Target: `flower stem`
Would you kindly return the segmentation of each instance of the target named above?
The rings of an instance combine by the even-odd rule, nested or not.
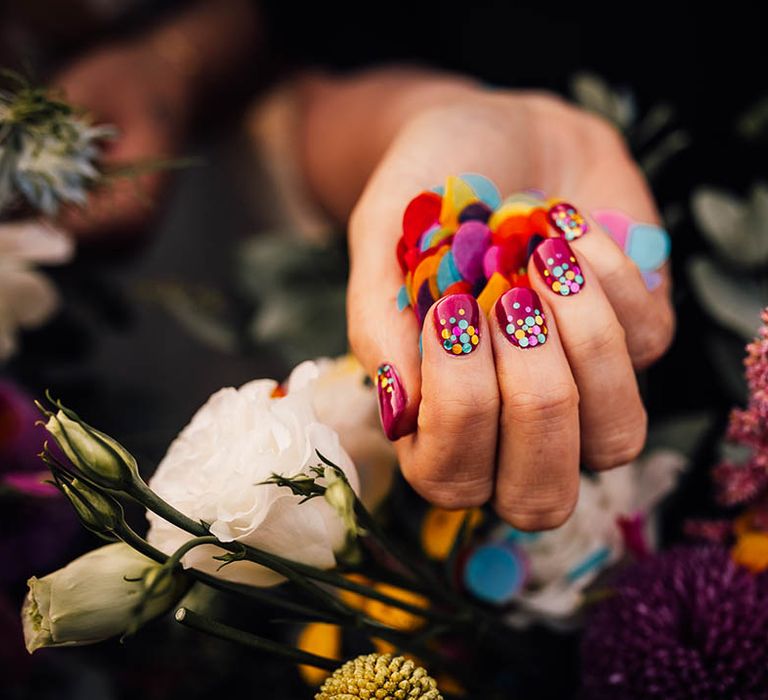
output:
[[[338,661],[300,650],[296,648],[248,633],[197,613],[187,608],[182,607],[176,610],[175,617],[176,621],[183,625],[215,637],[240,644],[252,649],[277,655],[299,663],[330,671],[334,671],[339,665]]]
[[[445,621],[453,618],[428,609],[412,605],[398,599],[379,592],[368,586],[351,581],[332,571],[323,571],[307,565],[285,559],[239,542],[222,542],[217,540],[215,545],[227,551],[244,554],[244,558],[271,569],[284,576],[306,592],[322,602],[330,610],[346,617],[358,615],[340,600],[308,579],[319,581],[342,589],[349,590],[417,615],[430,619]],[[211,536],[203,524],[191,519],[160,498],[142,481],[135,481],[128,494],[165,520],[199,537]]]
[[[280,608],[307,617],[312,617],[319,621],[338,623],[343,619],[337,614],[323,613],[279,595],[274,595],[258,587],[234,583],[194,568],[187,568],[183,572],[195,581],[226,593],[240,595],[254,600],[265,605]],[[170,559],[167,555],[156,549],[129,527],[127,526],[118,533],[120,539],[141,553],[161,564],[165,564]]]

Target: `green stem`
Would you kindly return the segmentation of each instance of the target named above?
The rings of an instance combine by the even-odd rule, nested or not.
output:
[[[248,633],[197,613],[187,608],[181,607],[176,611],[175,616],[176,621],[183,625],[223,640],[231,641],[259,651],[271,653],[304,665],[308,665],[333,672],[339,665],[338,661],[306,652],[299,649]]]
[[[317,599],[327,608],[345,615],[349,614],[349,608],[331,594],[297,573],[294,563],[238,542],[226,543],[216,539],[216,546],[233,553],[245,552],[250,561],[269,568],[293,582],[300,588]],[[142,480],[135,480],[129,488],[128,493],[150,510],[169,522],[194,535],[205,537],[210,535],[208,529],[201,523],[193,520],[160,498]]]
[[[243,551],[248,560],[266,567],[284,576],[311,595],[321,601],[330,610],[347,617],[357,614],[337,598],[307,579],[323,582],[338,588],[351,591],[422,617],[439,621],[447,621],[455,618],[419,606],[415,606],[379,592],[372,588],[349,580],[332,571],[323,571],[307,565],[291,561],[238,542],[229,543],[217,541],[216,546],[231,552]],[[134,483],[128,494],[162,518],[194,535],[207,537],[209,533],[202,524],[191,519],[160,498],[142,481]]]
[[[333,623],[340,623],[342,619],[340,615],[335,615],[323,613],[279,595],[273,595],[258,587],[234,583],[194,568],[187,568],[183,572],[195,581],[226,593],[240,595],[257,601],[267,606],[272,606],[283,609],[301,616],[312,617],[319,621]],[[118,534],[121,540],[149,558],[154,560],[161,564],[165,564],[170,559],[167,555],[155,548],[126,525]]]

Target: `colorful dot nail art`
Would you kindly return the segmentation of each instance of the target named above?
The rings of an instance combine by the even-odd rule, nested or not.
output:
[[[568,241],[572,241],[584,235],[590,230],[586,220],[578,211],[574,206],[566,202],[560,202],[550,207],[547,214],[550,224]]]
[[[548,330],[545,317],[539,297],[532,289],[521,287],[516,287],[501,296],[496,305],[497,320],[506,338],[514,345],[523,349],[537,347],[544,344],[547,340]]]
[[[407,398],[402,383],[396,370],[390,363],[383,363],[377,370],[376,385],[379,403],[381,422],[387,437],[391,440],[397,438],[397,424],[406,406]]]
[[[585,283],[581,269],[575,256],[567,242],[562,238],[549,238],[542,242],[535,250],[533,254],[535,265],[540,274],[552,291],[562,296],[571,296],[580,292]]]
[[[479,334],[479,308],[475,299],[470,294],[455,294],[443,298],[435,308],[435,325],[439,341],[446,352],[458,356],[470,354],[478,345],[480,339]]]

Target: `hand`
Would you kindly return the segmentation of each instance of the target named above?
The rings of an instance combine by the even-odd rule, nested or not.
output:
[[[110,45],[85,56],[54,79],[54,84],[64,90],[67,101],[90,112],[98,123],[114,124],[119,130],[118,138],[105,146],[104,162],[113,165],[134,165],[177,156],[181,145],[186,124],[184,85],[179,77],[154,54],[150,42]],[[168,172],[156,171],[133,177],[118,178],[91,193],[85,210],[71,207],[62,212],[62,225],[80,239],[133,236],[144,231],[154,215],[162,192],[168,181]]]
[[[477,506],[491,499],[500,517],[523,530],[548,529],[562,524],[573,509],[578,495],[580,460],[597,470],[615,467],[636,458],[645,443],[647,420],[633,370],[645,368],[665,351],[672,338],[674,322],[667,269],[658,288],[648,292],[638,268],[592,219],[588,233],[570,244],[585,281],[579,293],[563,297],[550,289],[535,262],[552,254],[551,243],[543,243],[532,256],[527,270],[549,330],[546,343],[523,349],[510,342],[496,312],[475,318],[479,342],[470,353],[456,356],[444,350],[440,321],[463,307],[467,318],[474,314],[470,297],[440,299],[424,318],[422,357],[419,351],[419,325],[412,311],[397,312],[395,299],[404,279],[394,256],[404,208],[414,195],[444,181],[448,175],[474,171],[492,179],[504,195],[533,187],[574,204],[584,215],[597,208],[620,209],[639,222],[658,223],[659,218],[644,180],[617,133],[605,123],[550,96],[533,93],[476,92],[450,103],[423,111],[403,124],[369,181],[350,219],[351,273],[348,296],[348,318],[351,347],[374,378],[381,364],[392,366],[402,385],[383,398],[385,427],[396,444],[404,476],[429,501],[447,508]]]

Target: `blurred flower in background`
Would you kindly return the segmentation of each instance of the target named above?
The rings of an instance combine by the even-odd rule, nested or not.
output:
[[[57,309],[59,302],[58,293],[46,275],[35,267],[42,265],[59,265],[71,261],[75,246],[62,231],[47,223],[33,220],[27,221],[0,223],[0,362],[9,358],[16,349],[19,329],[36,327],[47,321]]]
[[[755,575],[733,562],[727,549],[720,547],[675,548],[646,559],[622,571],[590,616],[582,643],[582,665],[584,686],[588,697],[595,700],[621,698],[628,700],[656,697],[672,700],[687,698],[760,698],[768,685],[768,668],[765,663],[765,639],[768,632],[768,574]]]
[[[18,386],[7,380],[0,379],[0,506],[0,529],[3,533],[0,543],[0,586],[10,586],[26,579],[30,571],[48,568],[60,562],[79,527],[69,506],[54,487],[44,482],[51,476],[37,455],[42,451],[47,434],[42,426],[36,424],[40,416],[31,398]]]

